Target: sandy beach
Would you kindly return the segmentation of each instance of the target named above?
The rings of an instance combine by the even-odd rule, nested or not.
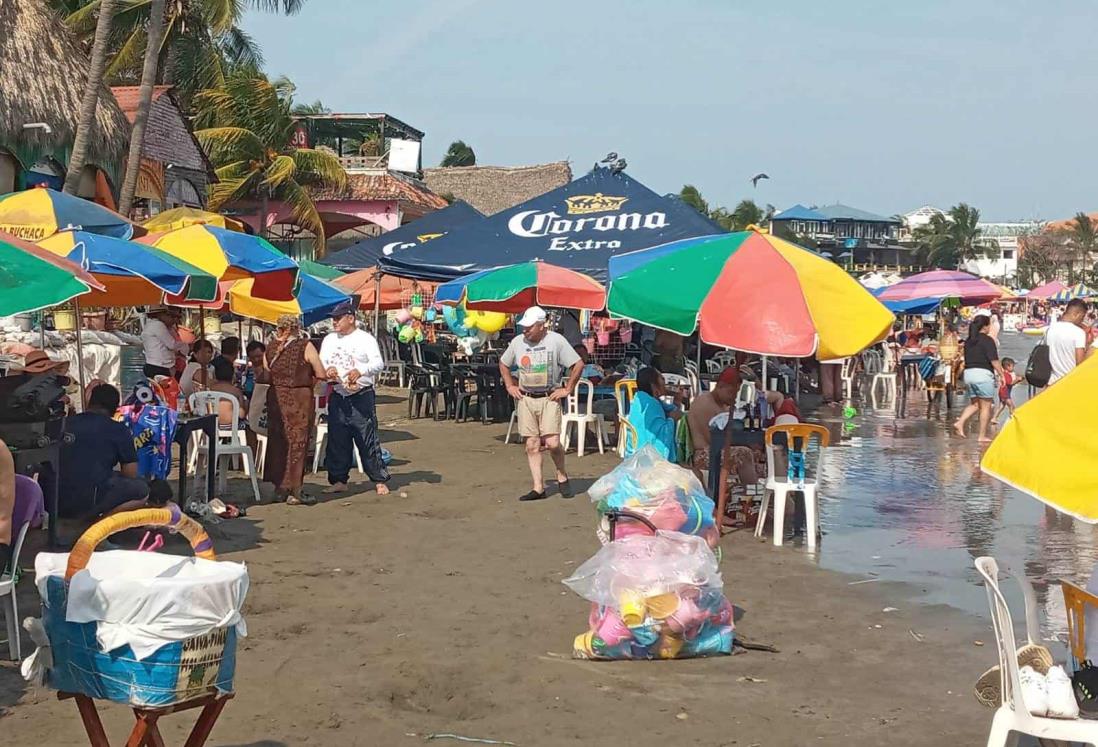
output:
[[[523,451],[502,443],[505,426],[404,419],[406,404],[392,391],[381,399],[382,440],[395,456],[392,496],[365,492],[336,497],[310,509],[264,504],[211,530],[220,558],[248,563],[252,586],[245,610],[249,633],[238,655],[237,693],[214,730],[209,745],[249,747],[292,745],[411,745],[444,733],[524,745],[926,745],[983,743],[991,716],[970,694],[976,677],[995,660],[990,625],[953,609],[912,603],[920,590],[823,570],[799,547],[776,548],[739,531],[723,538],[725,592],[737,607],[737,635],[781,650],[694,661],[600,663],[571,660],[572,637],[584,630],[588,605],[559,582],[599,547],[587,495],[520,505],[514,498],[528,488]],[[14,663],[0,665],[0,724],[11,744],[86,745],[75,707],[23,682]],[[569,459],[577,487],[584,488],[616,464],[615,454]],[[133,722],[127,708],[103,705],[108,732],[118,740]],[[180,743],[191,720],[183,714],[161,722],[167,743]],[[37,596],[29,572],[19,590],[24,615],[37,612]],[[246,482],[236,481],[234,495],[246,495]],[[32,567],[33,549],[24,553],[23,567]]]

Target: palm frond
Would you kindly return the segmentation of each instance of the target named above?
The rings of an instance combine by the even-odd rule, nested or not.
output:
[[[273,190],[279,188],[287,182],[293,179],[296,171],[296,166],[294,158],[286,155],[279,155],[274,158],[267,167],[265,171],[262,186],[270,188]]]
[[[209,208],[215,210],[230,202],[255,196],[261,175],[249,162],[240,161],[221,167],[215,171],[219,181],[211,187],[208,198]]]
[[[260,48],[251,35],[238,26],[233,25],[217,37],[217,45],[224,58],[234,67],[257,71],[261,69],[264,63],[264,59]]]
[[[249,130],[237,127],[216,127],[194,131],[194,135],[215,166],[243,160],[258,161],[263,159],[266,151],[263,143]]]
[[[113,82],[126,73],[133,73],[143,62],[144,51],[147,44],[147,35],[144,28],[139,28],[131,33],[122,46],[115,54],[108,67],[105,74]]]
[[[284,15],[295,15],[305,6],[305,0],[250,0],[249,4],[257,10],[274,13],[280,13]]]
[[[100,0],[94,0],[72,12],[64,19],[67,26],[78,36],[82,38],[94,33],[99,12]]]
[[[347,179],[347,174],[338,157],[328,152],[313,149],[297,148],[291,154],[297,169],[297,178],[298,182],[332,187],[340,190],[346,187]]]

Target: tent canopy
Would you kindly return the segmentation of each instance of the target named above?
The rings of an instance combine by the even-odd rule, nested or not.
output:
[[[446,280],[491,268],[539,260],[589,275],[605,283],[609,257],[686,238],[723,233],[722,228],[676,197],[661,197],[623,172],[615,174],[606,169],[598,169],[559,188],[484,219],[470,223],[431,243],[382,257],[379,265],[385,272],[419,279]]]
[[[323,264],[349,270],[375,267],[381,258],[417,247],[433,239],[438,239],[459,226],[484,216],[464,201],[456,201],[448,207],[429,213],[418,219],[375,237],[367,238],[337,252],[331,253],[323,260]]]

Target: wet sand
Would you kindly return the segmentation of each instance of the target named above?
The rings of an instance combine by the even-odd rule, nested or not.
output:
[[[501,442],[507,425],[403,420],[404,403],[395,397],[382,397],[383,442],[395,454],[393,494],[382,498],[371,492],[335,497],[313,508],[259,505],[247,517],[219,524],[211,533],[222,559],[247,562],[253,583],[245,610],[250,635],[238,651],[237,697],[228,705],[208,744],[217,746],[344,745],[412,745],[436,732],[531,745],[904,745],[983,744],[992,716],[970,694],[975,678],[995,660],[993,635],[985,621],[950,608],[912,603],[919,587],[876,581],[820,569],[806,551],[795,547],[776,548],[739,531],[723,538],[725,592],[738,609],[737,635],[778,646],[780,654],[753,652],[695,661],[598,663],[570,660],[572,640],[586,625],[587,604],[559,582],[597,549],[592,508],[585,495],[520,505],[514,498],[529,489],[523,450]],[[11,662],[0,665],[0,728],[12,745],[86,745],[74,705],[56,702],[53,692],[25,686]],[[578,489],[615,466],[615,455],[568,459]],[[127,708],[102,705],[108,733],[119,741],[133,721]],[[165,717],[161,727],[168,744],[182,743],[189,716]],[[37,596],[29,573],[19,591],[24,614],[36,613]],[[247,482],[235,481],[234,495],[246,495]]]

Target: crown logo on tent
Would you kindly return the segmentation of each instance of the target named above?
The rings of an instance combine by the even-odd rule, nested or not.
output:
[[[586,214],[619,210],[628,199],[627,197],[606,196],[600,193],[592,195],[576,195],[566,198],[567,214]]]
[[[429,233],[425,234],[417,235],[417,241],[420,243],[424,243],[431,240],[441,237],[446,234],[442,233]]]

